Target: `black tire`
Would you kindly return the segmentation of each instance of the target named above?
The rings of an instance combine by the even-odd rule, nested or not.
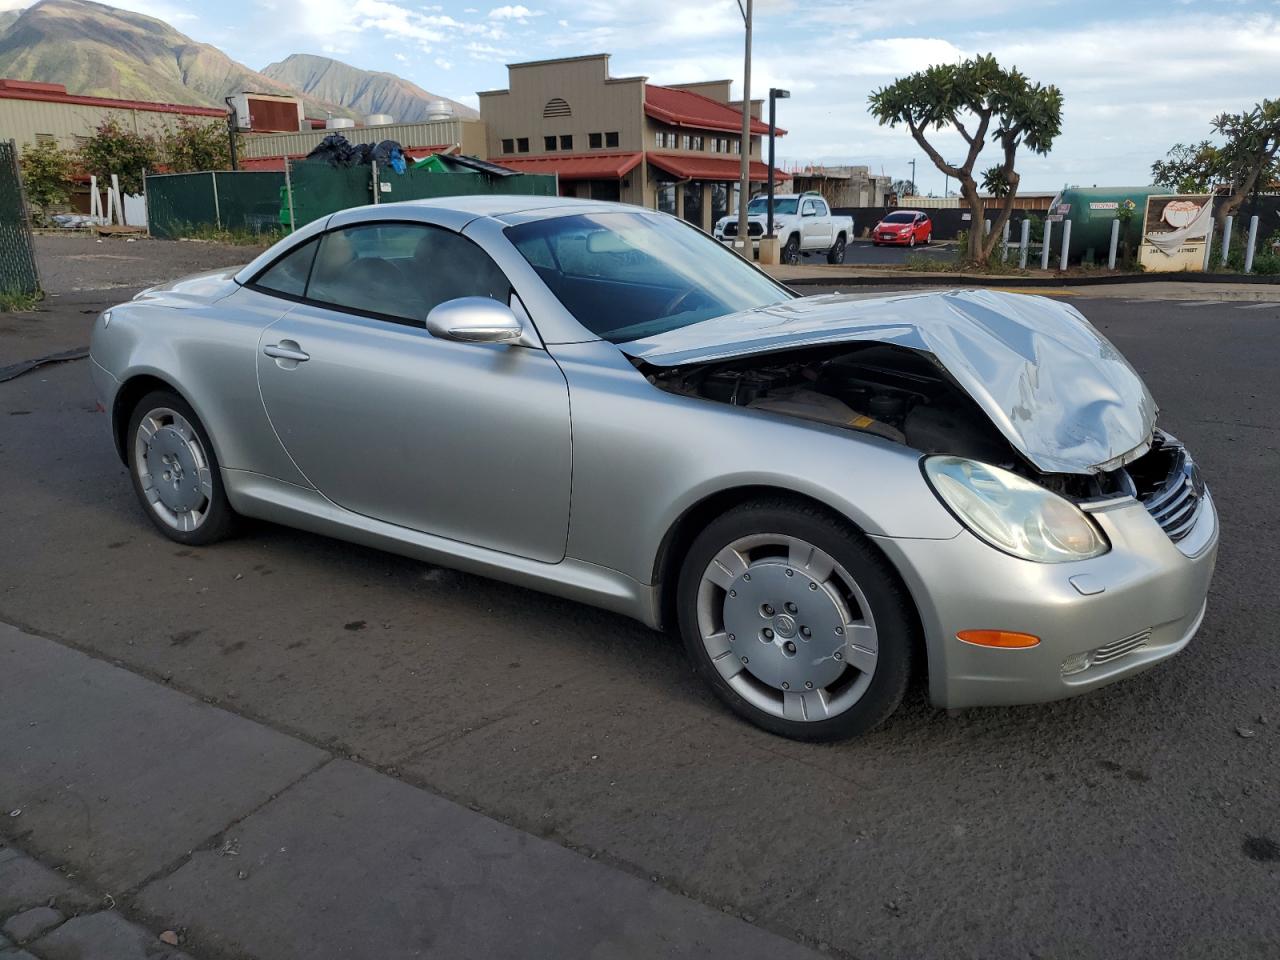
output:
[[[884,722],[898,708],[912,677],[918,641],[917,619],[911,599],[890,564],[860,532],[840,516],[806,501],[777,496],[741,504],[710,523],[692,543],[681,568],[677,586],[677,611],[680,632],[693,669],[735,713],[758,727],[781,736],[804,741],[836,741],[866,733]],[[790,721],[770,713],[749,702],[724,679],[714,665],[703,642],[698,623],[698,593],[705,568],[720,551],[737,539],[759,533],[774,533],[806,540],[836,560],[857,582],[872,611],[879,637],[879,655],[870,683],[861,697],[842,713],[822,721]]]
[[[187,545],[206,545],[225,539],[233,533],[238,517],[227,500],[217,457],[207,431],[188,403],[176,393],[166,390],[158,390],[147,394],[136,404],[130,416],[125,437],[125,445],[130,480],[144,512],[160,532],[173,541]],[[168,524],[157,514],[144,490],[138,467],[137,437],[140,424],[151,412],[161,408],[166,408],[180,414],[191,426],[198,439],[209,468],[211,488],[203,518],[193,530],[180,530]]]
[[[846,245],[846,241],[844,236],[840,234],[828,252],[827,258],[828,264],[841,264],[845,261]]]
[[[913,249],[916,245],[916,238],[914,232],[909,236],[908,246]]]
[[[784,264],[798,264],[800,259],[800,244],[799,237],[793,233],[788,239],[783,248],[782,255],[782,260]]]

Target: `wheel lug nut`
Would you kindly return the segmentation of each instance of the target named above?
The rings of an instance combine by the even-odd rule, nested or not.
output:
[[[818,589],[818,585],[814,582],[810,582],[809,587],[810,590],[814,590],[816,591]]]
[[[763,604],[763,611],[766,616],[774,616],[775,610],[770,604]]]
[[[803,637],[808,638],[811,636],[811,630],[806,626],[801,626],[800,632]]]
[[[833,656],[836,661],[842,661],[843,657],[842,652],[836,651]]]
[[[733,598],[737,596],[736,590],[731,589],[729,592],[729,597]]]
[[[794,576],[794,572],[792,569],[788,569],[784,572],[787,577],[791,577]]]
[[[795,604],[791,602],[787,602],[785,605],[785,608],[789,613],[794,614],[797,612],[797,608]]]
[[[748,573],[743,575],[743,580],[746,581],[750,581],[752,576]]]
[[[794,642],[788,641],[784,646],[784,648],[788,653],[793,654],[795,653],[797,648]]]
[[[741,662],[745,665],[749,663],[749,658],[745,656],[744,656],[742,657],[741,658]]]
[[[810,681],[806,681],[805,686],[806,689],[813,689],[813,683]]]
[[[841,636],[845,633],[842,627],[835,627],[835,633],[837,636]]]
[[[784,681],[785,682],[782,682],[781,686],[783,690],[789,690],[790,686],[788,682]]]
[[[769,628],[765,628],[762,632],[765,639],[772,639],[774,636],[774,632]]]
[[[728,637],[729,642],[733,642],[736,640],[736,636],[734,634],[730,633]]]

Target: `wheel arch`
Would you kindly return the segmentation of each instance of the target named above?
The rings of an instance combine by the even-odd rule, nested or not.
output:
[[[669,528],[660,543],[653,567],[654,605],[660,629],[678,623],[675,608],[679,568],[694,539],[712,521],[740,504],[765,497],[783,498],[814,507],[831,514],[860,534],[884,560],[887,568],[892,572],[910,603],[914,629],[915,661],[919,666],[921,677],[927,682],[929,663],[924,627],[919,605],[909,583],[895,563],[861,527],[843,513],[818,498],[783,487],[764,484],[730,487],[712,493],[687,508]]]
[[[126,379],[117,391],[113,403],[111,414],[112,435],[118,455],[123,463],[128,463],[128,439],[125,435],[134,409],[143,397],[156,390],[165,390],[173,393],[186,402],[199,417],[199,411],[186,394],[172,382],[154,373],[140,372]],[[221,464],[221,456],[215,439],[205,425],[204,430],[214,448],[214,454]]]

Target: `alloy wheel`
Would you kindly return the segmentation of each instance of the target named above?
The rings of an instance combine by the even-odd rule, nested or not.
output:
[[[190,532],[200,527],[207,517],[212,503],[213,489],[210,461],[200,438],[191,424],[181,413],[169,408],[156,406],[141,418],[135,436],[134,461],[137,478],[150,508],[163,523],[177,531]]]
[[[777,534],[755,534],[737,539],[718,552],[704,570],[697,592],[697,625],[706,654],[722,678],[748,703],[782,720],[809,722],[827,720],[848,710],[861,699],[871,683],[879,654],[878,632],[871,609],[859,584],[833,557],[803,539]]]

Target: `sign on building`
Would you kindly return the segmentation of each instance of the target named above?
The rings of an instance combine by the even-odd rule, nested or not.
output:
[[[1143,224],[1142,240],[1139,249],[1139,261],[1145,270],[1156,272],[1202,270],[1205,258],[1205,245],[1210,242],[1210,232],[1212,220],[1212,197],[1208,195],[1165,195],[1148,197]]]

